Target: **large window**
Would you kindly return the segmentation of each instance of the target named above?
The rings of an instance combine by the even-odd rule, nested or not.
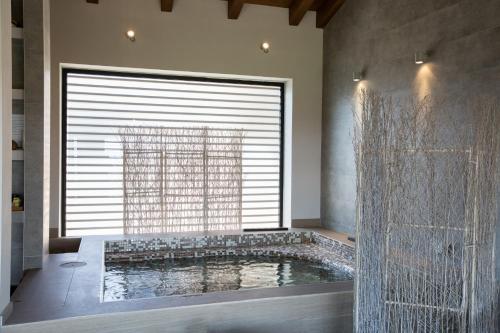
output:
[[[231,141],[231,145],[239,144],[238,155],[241,161],[241,173],[240,190],[231,191],[233,200],[234,195],[240,193],[239,203],[242,228],[276,228],[282,225],[282,189],[283,83],[213,79],[188,77],[145,75],[65,69],[63,75],[62,206],[63,235],[71,236],[115,234],[123,234],[126,209],[127,183],[124,172],[130,172],[136,165],[127,169],[123,157],[132,156],[125,149],[123,134],[146,133],[168,133],[172,136],[201,136],[207,133],[213,137],[232,137],[241,132],[240,141]],[[192,219],[196,214],[207,215],[207,201],[198,190],[194,195],[185,195],[181,204],[162,205],[160,209],[176,211],[178,218],[191,219],[191,224],[212,222],[206,219]],[[150,185],[149,189],[164,192],[168,185],[163,179],[168,175],[177,179],[202,179],[195,184],[206,184],[211,176],[199,168],[185,168],[181,170],[178,161],[175,169],[165,169],[168,162],[161,162],[160,185]],[[209,160],[197,149],[193,152],[202,164]],[[221,148],[207,146],[204,151],[221,153]],[[187,208],[186,203],[196,204],[206,202],[199,208]],[[158,156],[173,156],[168,152],[158,152]],[[226,186],[237,186],[238,182],[233,181]],[[154,179],[145,174],[149,183]],[[186,186],[187,182],[180,183],[175,186]]]

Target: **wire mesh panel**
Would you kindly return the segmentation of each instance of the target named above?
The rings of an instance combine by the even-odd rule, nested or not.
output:
[[[467,197],[467,185],[466,178],[469,155],[465,153],[435,152],[422,151],[394,154],[391,169],[391,195],[389,199],[389,212],[385,236],[385,279],[387,315],[389,331],[434,332],[454,331],[458,327],[462,305],[464,290],[463,281],[465,256],[465,204]]]
[[[496,208],[496,193],[494,184],[499,138],[495,129],[498,124],[497,109],[494,103],[484,101],[473,106],[477,118],[469,143],[455,142],[456,146],[449,146],[449,140],[443,139],[436,117],[439,105],[428,99],[419,102],[395,103],[389,98],[365,90],[361,97],[361,107],[356,116],[355,139],[357,174],[357,258],[355,325],[358,332],[494,332],[497,302],[494,267]]]
[[[124,230],[126,234],[131,233],[163,233],[167,231],[164,225],[161,223],[163,219],[162,208],[162,177],[163,173],[162,162],[162,152],[159,150],[144,151],[144,152],[127,149],[124,152],[124,171],[123,175],[124,179]]]
[[[124,188],[124,234],[224,230],[242,230],[242,148],[243,132],[236,130],[214,130],[207,128],[159,128],[132,127],[124,129],[121,134],[124,156],[123,168]]]

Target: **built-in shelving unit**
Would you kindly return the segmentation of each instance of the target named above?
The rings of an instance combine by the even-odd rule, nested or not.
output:
[[[24,121],[25,107],[24,72],[25,44],[23,24],[23,0],[7,0],[11,1],[12,19],[13,24],[11,29],[12,45],[12,97],[13,101],[12,130],[13,140],[17,143],[18,149],[12,150],[12,191],[13,195],[17,195],[24,199],[25,190],[24,187],[25,180],[24,163],[24,132],[25,126]],[[15,286],[19,284],[22,278],[24,269],[23,252],[24,241],[25,215],[23,208],[13,208],[11,216],[12,220],[11,271],[11,285]],[[24,201],[22,205],[24,208]]]

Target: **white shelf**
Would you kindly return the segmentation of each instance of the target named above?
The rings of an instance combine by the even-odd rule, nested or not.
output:
[[[12,89],[12,99],[17,100],[23,100],[24,98],[24,89]]]
[[[19,161],[25,160],[24,159],[24,150],[19,149],[17,150],[12,150],[12,160]]]
[[[24,223],[24,211],[12,211],[12,223]]]
[[[13,25],[12,30],[12,39],[23,39],[23,30],[22,28],[14,27]]]

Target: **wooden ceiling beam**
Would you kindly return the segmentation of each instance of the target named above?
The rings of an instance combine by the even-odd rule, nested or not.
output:
[[[245,0],[245,4],[261,5],[277,7],[286,8],[290,8],[292,4],[295,0]],[[316,11],[324,1],[325,0],[314,0],[312,5],[309,10]]]
[[[316,24],[317,28],[324,28],[341,7],[346,0],[228,0],[228,19],[238,19],[245,3],[252,4],[265,5],[289,8],[289,24],[293,26],[299,25],[308,10],[316,11],[317,13]],[[160,0],[161,11],[166,12],[172,12],[174,0]],[[86,0],[87,3],[98,4],[100,0]]]
[[[327,25],[330,20],[340,8],[346,0],[324,0],[324,2],[318,9],[317,13],[316,24],[317,28],[323,28]]]
[[[301,21],[305,15],[308,10],[310,9],[313,4],[315,0],[294,0],[291,4],[289,10],[289,24],[293,26],[297,26]]]
[[[248,4],[263,5],[269,6],[273,6],[285,8],[289,8],[293,0],[248,0],[244,1]]]
[[[174,0],[160,0],[161,11],[164,12],[172,12],[173,6],[173,4]]]
[[[241,12],[243,6],[245,2],[245,0],[228,0],[228,18],[231,19],[238,19],[239,16]]]

